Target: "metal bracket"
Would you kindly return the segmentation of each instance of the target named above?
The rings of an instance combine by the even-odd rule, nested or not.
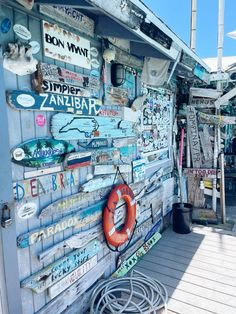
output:
[[[1,226],[4,228],[6,228],[12,224],[11,211],[10,207],[6,204],[4,204],[2,210]]]

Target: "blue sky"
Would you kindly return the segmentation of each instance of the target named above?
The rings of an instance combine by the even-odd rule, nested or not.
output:
[[[218,8],[218,0],[197,0],[197,34],[196,51],[199,56],[203,57],[213,57],[217,55],[217,38]],[[145,4],[155,12],[157,16],[163,20],[178,36],[188,44],[189,44],[190,32],[190,22],[191,0],[143,0]],[[236,30],[236,0],[225,0],[225,29],[224,33],[226,34],[231,31]],[[236,40],[230,38],[226,36],[224,38],[224,45],[223,56],[236,56]]]

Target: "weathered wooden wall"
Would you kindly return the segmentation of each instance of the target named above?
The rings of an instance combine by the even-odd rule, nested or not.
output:
[[[2,100],[2,105],[7,106],[9,129],[10,145],[10,149],[19,144],[27,140],[42,137],[51,137],[50,128],[50,120],[53,114],[49,112],[42,112],[46,118],[46,123],[44,127],[39,127],[35,122],[37,112],[29,111],[18,111],[11,108]],[[26,248],[21,249],[17,248],[18,260],[14,263],[18,263],[19,277],[13,279],[21,281],[69,253],[72,249],[59,250],[56,254],[44,263],[40,262],[37,257],[39,253],[68,237],[74,233],[74,229],[70,228],[66,230]],[[50,224],[54,221],[60,219],[64,215],[55,215],[51,217],[46,217],[40,220],[37,216],[43,208],[55,201],[78,192],[79,186],[67,188],[61,191],[59,190],[49,194],[34,198],[33,202],[37,203],[38,209],[36,215],[27,220],[20,219],[16,213],[16,211],[20,204],[15,203],[15,207],[13,212],[16,225],[16,232],[15,237],[32,230]],[[42,46],[42,33],[41,20],[21,10],[14,9],[9,6],[4,5],[2,8],[5,16],[9,17],[13,25],[18,24],[26,26],[30,31],[32,35],[32,40],[38,41],[41,45],[41,50],[35,57],[40,61],[66,68],[67,69],[89,75],[89,71],[75,66],[48,58],[43,55]],[[22,311],[25,314],[30,314],[35,313],[42,309],[50,300],[46,291],[38,294],[29,289],[21,289]],[[20,77],[6,70],[4,74],[6,90],[31,90],[31,81],[29,75]],[[12,163],[12,171],[13,181],[24,180],[24,173],[33,170]],[[16,42],[17,39],[12,29],[6,34],[1,34],[1,42],[4,50],[9,42]],[[156,163],[147,171],[147,177],[150,177],[159,167],[171,165],[167,172],[171,173],[172,169],[170,159]],[[79,185],[83,184],[86,180],[87,175],[93,171],[91,167],[79,168]],[[163,206],[171,206],[170,203],[166,204],[167,199],[174,194],[173,189],[166,191],[171,179],[168,179],[164,185],[166,194],[163,200]],[[110,267],[106,270],[105,274],[108,275],[116,269],[115,258],[116,254],[113,254],[113,262]],[[103,241],[103,249],[99,251],[98,257],[99,261],[108,251],[106,244]],[[91,46],[96,47],[101,53],[101,42],[90,38]],[[136,92],[140,93],[140,81],[138,77],[135,88]],[[93,224],[82,228],[83,231],[91,228]],[[100,52],[100,65],[102,65],[102,55]],[[77,147],[77,141],[70,142]],[[163,208],[164,213],[170,211]],[[68,313],[78,313],[76,310]],[[109,74],[106,81],[110,81]],[[77,303],[82,307],[79,299]],[[92,199],[87,205],[92,204]],[[44,20],[50,20],[46,16]],[[59,314],[59,309],[55,313]],[[86,294],[83,298],[86,300]],[[134,154],[133,159],[137,156]],[[158,193],[157,197],[161,197]],[[51,311],[50,314],[55,314]]]

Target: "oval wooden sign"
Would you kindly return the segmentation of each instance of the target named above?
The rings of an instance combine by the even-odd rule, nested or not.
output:
[[[24,26],[19,24],[15,24],[13,27],[13,30],[16,35],[20,38],[24,40],[30,40],[31,38],[31,34],[29,30]]]
[[[17,213],[19,217],[19,218],[24,219],[28,219],[33,216],[34,216],[37,211],[38,207],[37,208],[37,204],[30,202],[31,203],[26,203],[21,206],[17,211]]]

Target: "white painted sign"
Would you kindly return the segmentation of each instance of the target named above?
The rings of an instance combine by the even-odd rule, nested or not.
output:
[[[139,160],[135,160],[132,162],[133,168],[133,181],[134,183],[139,182],[145,179],[146,175],[145,160],[146,159],[137,159]]]
[[[34,215],[35,215],[35,214],[37,210],[37,204],[30,202],[31,203],[27,203],[23,205],[17,210],[17,215],[18,213],[19,218],[24,219],[28,219]]]
[[[63,291],[69,287],[76,281],[80,278],[91,269],[95,266],[97,265],[97,255],[95,255],[95,256],[70,273],[69,275],[65,277],[57,283],[48,289],[48,292],[51,299],[55,297]]]
[[[13,30],[16,35],[20,38],[24,40],[30,40],[31,38],[31,34],[29,30],[24,26],[19,24],[15,24],[13,27]]]
[[[90,50],[90,43],[91,42],[80,36],[65,30],[56,25],[50,23],[43,20],[43,33],[44,51],[44,55],[51,58],[68,63],[87,69],[91,69]]]

